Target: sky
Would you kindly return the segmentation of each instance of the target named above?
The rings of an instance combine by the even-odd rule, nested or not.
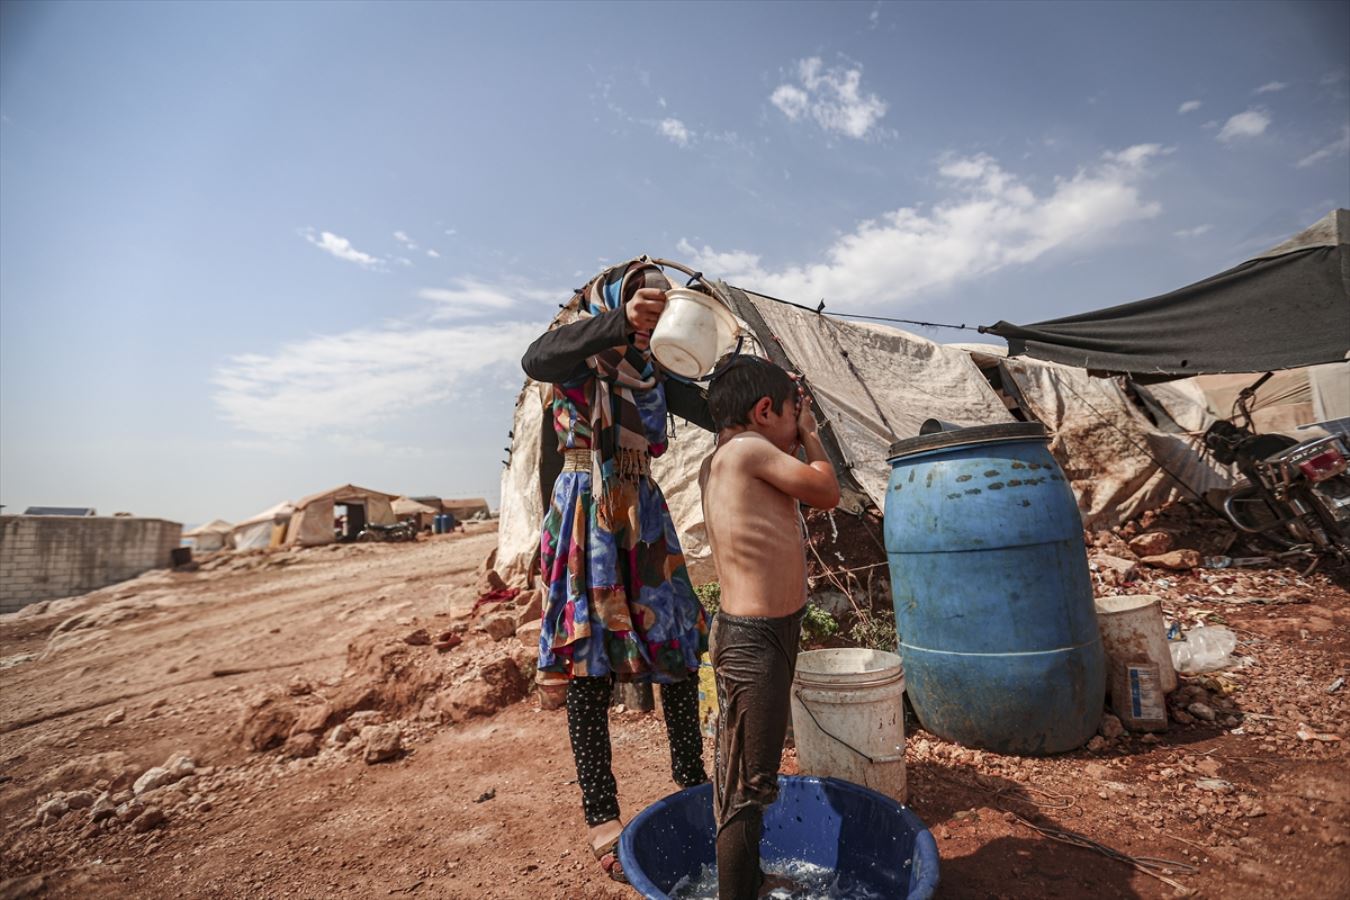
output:
[[[743,288],[832,310],[953,324],[1038,321],[1161,294],[1237,264],[1350,202],[1350,3],[408,3],[0,2],[0,501],[10,513],[32,505],[90,506],[185,522],[238,521],[276,503],[349,482],[397,494],[497,497],[523,351],[575,289],[607,265],[644,253],[680,260]],[[972,331],[910,328],[933,341],[980,340]]]

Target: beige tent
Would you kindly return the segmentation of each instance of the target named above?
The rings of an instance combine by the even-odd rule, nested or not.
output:
[[[485,517],[490,515],[489,506],[485,498],[443,498],[441,502],[444,511],[453,515],[461,522],[473,518],[476,514]]]
[[[797,305],[714,283],[748,335],[744,349],[804,374],[827,421],[821,435],[841,477],[844,512],[884,508],[889,445],[916,434],[929,417],[968,426],[1037,418],[1051,430],[1053,450],[1072,482],[1087,526],[1110,526],[1186,493],[1163,465],[1199,493],[1227,482],[1226,475],[1204,462],[1195,437],[1176,423],[1177,415],[1191,423],[1207,422],[1203,398],[1193,389],[1174,389],[1166,396],[1175,413],[1154,424],[1118,381],[1089,378],[1085,371],[1033,360],[1005,360],[1000,347],[948,347],[890,327],[841,321]],[[516,403],[511,459],[503,473],[497,563],[498,572],[511,583],[524,584],[536,577],[540,524],[558,465],[555,439],[546,416],[547,387],[528,380]],[[711,435],[691,424],[676,428],[666,454],[653,461],[653,473],[669,504],[696,584],[711,577],[697,482],[698,467],[712,448]],[[576,317],[570,303],[554,321],[559,325]]]
[[[183,533],[182,537],[192,541],[195,549],[200,552],[212,552],[225,548],[233,526],[223,520],[217,519]]]
[[[354,538],[364,526],[370,524],[387,525],[394,524],[396,520],[391,504],[398,496],[371,490],[348,484],[307,497],[297,503],[286,532],[285,544],[289,546],[313,546],[332,543],[339,539],[335,525],[336,507],[344,505],[347,509],[344,537]]]
[[[413,522],[419,531],[430,525],[438,510],[433,507],[404,496],[396,499],[391,505],[394,515],[400,520]]]
[[[264,549],[280,546],[284,539],[286,528],[295,509],[294,505],[287,501],[283,501],[235,525],[231,531],[228,540],[229,546],[236,550]]]

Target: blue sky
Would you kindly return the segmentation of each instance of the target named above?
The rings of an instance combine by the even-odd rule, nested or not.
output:
[[[9,512],[31,504],[86,505],[182,520],[235,519],[344,481],[411,494],[496,496],[523,349],[572,290],[609,262],[646,252],[683,260],[744,287],[832,309],[945,322],[1034,321],[1154,295],[1214,273],[1276,243],[1350,199],[1350,3],[881,3],[784,4],[6,3],[0,10],[0,496]],[[919,331],[939,341],[969,339],[967,332]]]

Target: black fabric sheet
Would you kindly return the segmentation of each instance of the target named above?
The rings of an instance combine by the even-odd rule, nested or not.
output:
[[[1173,292],[1129,304],[1025,326],[1002,322],[980,330],[1006,338],[1011,356],[1023,355],[1096,371],[1132,374],[1140,382],[1159,381],[1205,373],[1268,371],[1341,361],[1350,353],[1350,246],[1344,242],[1350,213],[1338,209],[1313,228],[1329,227],[1334,236],[1326,244],[1279,252],[1298,238],[1265,255]]]

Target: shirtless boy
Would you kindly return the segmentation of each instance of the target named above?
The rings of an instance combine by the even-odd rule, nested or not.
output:
[[[704,462],[700,475],[704,516],[721,589],[721,609],[713,622],[710,641],[719,705],[715,754],[714,809],[716,819],[719,896],[722,900],[754,899],[766,885],[758,857],[764,809],[777,798],[777,777],[789,713],[789,698],[806,599],[805,556],[798,501],[823,509],[833,508],[839,501],[839,484],[817,434],[817,423],[796,382],[778,366],[756,357],[738,357],[712,383],[707,401],[718,432],[718,449]],[[803,449],[805,463],[794,455]]]

